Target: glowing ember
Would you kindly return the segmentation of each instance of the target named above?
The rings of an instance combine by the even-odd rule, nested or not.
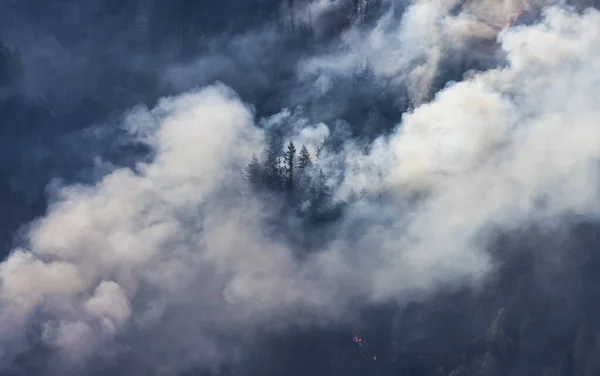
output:
[[[362,346],[365,344],[363,339],[359,336],[355,334],[352,337],[352,341],[362,348],[359,351],[360,355],[364,360],[369,361],[376,361],[378,360],[378,356],[374,354],[369,354],[370,351],[366,351],[364,350],[368,350],[368,345],[366,348]],[[388,361],[395,361],[395,357],[390,357],[389,356]]]
[[[360,346],[361,345],[363,344],[363,339],[357,335],[354,335],[353,337],[353,341]]]

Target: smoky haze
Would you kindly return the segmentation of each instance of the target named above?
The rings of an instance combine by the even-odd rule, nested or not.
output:
[[[600,14],[594,2],[452,0],[420,1],[260,1],[185,2],[5,2],[0,9],[0,107],[2,235],[5,257],[0,266],[0,375],[242,375],[314,374],[511,375],[594,375],[600,368],[595,356],[599,347],[596,227],[600,211],[599,170],[600,144]]]

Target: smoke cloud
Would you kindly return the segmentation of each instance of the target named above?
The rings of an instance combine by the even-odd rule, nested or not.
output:
[[[352,321],[351,307],[424,299],[447,286],[480,286],[495,266],[489,247],[490,232],[518,230],[533,223],[548,231],[557,231],[575,216],[596,219],[600,216],[599,168],[600,110],[594,100],[600,96],[600,12],[592,8],[580,13],[570,8],[530,2],[531,12],[542,12],[538,21],[502,30],[520,5],[512,1],[415,1],[400,12],[390,4],[375,23],[352,27],[341,33],[341,41],[292,64],[283,109],[265,117],[250,100],[222,82],[204,85],[219,73],[235,71],[238,58],[210,52],[190,62],[169,65],[164,79],[187,92],[165,97],[149,108],[141,105],[126,112],[117,127],[127,138],[148,148],[149,156],[129,166],[111,166],[91,183],[50,185],[48,211],[25,228],[23,240],[0,265],[0,357],[4,373],[22,371],[21,361],[37,363],[35,372],[54,375],[75,370],[90,375],[122,369],[131,375],[175,375],[195,367],[214,369],[241,359],[258,338],[290,328]],[[283,140],[305,145],[315,158],[315,170],[323,171],[338,203],[355,191],[368,190],[369,197],[348,205],[336,225],[319,232],[293,228],[305,237],[327,237],[301,258],[293,241],[273,232],[270,222],[280,203],[251,199],[242,173],[254,154],[264,155],[271,132],[281,131]],[[368,141],[351,137],[347,123],[329,121],[335,111],[317,118],[318,111],[302,111],[311,99],[328,97],[331,81],[351,75],[367,61],[375,80],[389,81],[388,90],[406,88],[414,107],[395,120],[396,125]],[[235,47],[265,41],[265,50],[282,42],[271,30],[231,38]],[[457,55],[475,69],[449,86],[437,84],[448,67],[456,66]],[[340,7],[319,0],[297,11],[306,19],[326,17]],[[267,72],[261,66],[242,88],[266,87],[277,79],[255,76]],[[252,49],[244,57],[252,66],[264,50]],[[283,220],[294,224],[293,214]]]

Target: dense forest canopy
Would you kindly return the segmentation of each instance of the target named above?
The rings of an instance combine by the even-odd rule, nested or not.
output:
[[[275,0],[169,1],[29,0],[0,2],[0,237],[4,259],[0,265],[0,375],[233,375],[590,376],[600,374],[600,277],[600,164],[600,72],[600,2],[593,0]]]

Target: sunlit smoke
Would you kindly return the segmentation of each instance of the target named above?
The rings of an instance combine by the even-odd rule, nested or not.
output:
[[[400,17],[389,11],[371,27],[365,22],[344,32],[342,38],[294,62],[293,68],[260,85],[280,85],[293,91],[276,99],[289,107],[261,119],[251,101],[224,84],[214,84],[160,100],[151,110],[140,105],[127,113],[118,127],[151,151],[151,158],[130,167],[113,167],[90,184],[52,184],[49,210],[24,230],[24,240],[0,266],[0,360],[6,365],[39,348],[67,370],[109,360],[132,363],[132,376],[157,373],[173,374],[197,365],[219,365],[244,352],[257,339],[298,326],[353,322],[347,306],[370,306],[426,299],[441,288],[480,287],[496,266],[489,249],[487,233],[495,230],[510,231],[533,222],[549,230],[563,225],[570,215],[598,217],[600,204],[597,163],[600,152],[597,67],[600,63],[600,12],[576,14],[559,7],[549,8],[537,24],[511,28],[532,6],[524,2],[496,40],[501,21],[490,26],[466,13],[454,14],[444,2],[416,2]],[[411,93],[407,111],[393,120],[396,125],[365,139],[350,136],[348,121],[337,119],[326,123],[315,118],[326,105],[308,115],[299,97],[329,103],[331,107],[358,107],[364,104],[350,96],[336,97],[332,87],[339,85],[343,94],[359,92],[367,79],[375,88],[361,97],[370,111],[381,84],[396,94],[402,88]],[[312,164],[303,177],[311,199],[287,206],[291,196],[252,191],[244,179],[245,168],[254,158],[264,164],[271,151],[282,154],[272,135],[305,147]],[[168,71],[182,86],[208,74],[208,67],[241,70],[226,56],[201,57],[184,69],[179,66]],[[369,362],[395,361],[394,357],[376,349],[367,334],[344,335],[343,343]],[[240,59],[267,58],[263,44],[280,42],[276,31],[241,36],[232,46],[249,48]],[[327,220],[302,210],[317,200],[317,183],[328,187],[331,198]],[[466,75],[453,71],[471,58],[494,62]],[[314,12],[334,13],[329,4],[321,0],[314,5]],[[287,166],[278,159],[273,170],[280,174]],[[442,85],[448,71],[454,74],[452,84]],[[357,73],[356,67],[367,59],[370,65]],[[256,78],[244,71],[233,77]],[[503,51],[502,60],[488,51]],[[369,114],[368,121],[378,123],[379,117]],[[361,197],[349,200],[353,192],[361,192]]]

